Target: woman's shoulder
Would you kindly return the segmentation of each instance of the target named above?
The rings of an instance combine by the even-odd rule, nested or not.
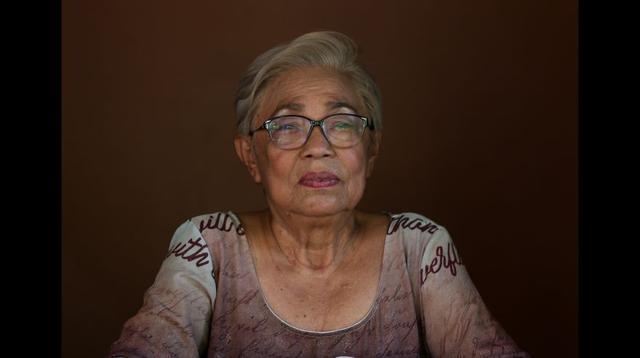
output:
[[[237,214],[232,211],[215,211],[210,213],[195,215],[184,221],[180,227],[191,226],[195,228],[200,234],[204,234],[206,232],[218,232],[222,233],[229,232],[235,232],[240,235],[244,235],[244,228]]]
[[[419,213],[411,212],[400,212],[402,213],[389,214],[391,218],[386,235],[397,240],[395,242],[401,242],[407,257],[412,257],[411,261],[415,264],[421,261],[425,257],[432,257],[428,255],[437,255],[442,248],[449,248],[454,245],[446,228],[426,216]]]
[[[386,212],[386,213],[390,218],[387,234],[391,235],[399,231],[417,231],[430,234],[434,234],[439,231],[447,231],[444,227],[433,220],[419,213],[411,212],[392,213]]]

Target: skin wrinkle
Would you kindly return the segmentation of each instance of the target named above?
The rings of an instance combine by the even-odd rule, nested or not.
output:
[[[346,261],[345,259],[355,248],[357,241],[362,239],[362,234],[360,229],[360,225],[356,222],[350,234],[346,235],[351,239],[344,242],[344,246],[341,248],[335,247],[333,252],[334,258],[334,264],[326,267],[319,266],[305,267],[311,270],[303,270],[303,274],[307,274],[317,279],[328,279],[332,274],[340,269]],[[281,241],[277,240],[276,235],[273,231],[269,221],[265,221],[269,226],[273,241],[275,241],[282,252],[288,251],[287,262],[292,266],[305,261],[306,258],[298,256],[300,251],[291,246],[289,247],[283,247]],[[270,254],[274,262],[278,262],[276,253],[271,249]],[[305,249],[310,251],[323,249],[321,248],[307,246]]]
[[[324,216],[337,214],[336,210],[346,212],[354,208],[361,196],[364,188],[365,175],[356,181],[350,178],[366,170],[361,165],[367,161],[363,143],[355,148],[341,149],[331,147],[321,134],[319,129],[314,128],[306,146],[298,150],[301,157],[306,156],[308,160],[292,160],[291,151],[280,150],[269,144],[268,134],[263,131],[256,133],[252,138],[252,147],[256,150],[251,152],[252,159],[256,160],[248,166],[255,180],[265,186],[269,206],[273,211],[275,219],[287,221],[289,225],[281,225],[284,230],[299,238],[308,230],[299,230],[290,222],[293,216],[317,215]],[[270,111],[269,107],[277,106],[269,103],[283,101],[273,96],[280,96],[286,99],[292,97],[300,101],[298,93],[318,93],[318,96],[328,97],[340,102],[357,103],[356,96],[341,79],[326,76],[328,70],[320,70],[315,76],[315,82],[292,83],[287,91],[287,77],[276,79],[271,86],[278,86],[278,91],[267,91],[254,122],[253,127],[258,127]],[[337,202],[339,198],[334,197],[332,202],[330,197],[307,193],[288,189],[297,187],[297,179],[305,172],[310,170],[318,171],[327,170],[333,172],[346,184],[347,201]],[[287,114],[301,114],[314,118],[321,118],[331,113],[321,104],[312,103],[306,105],[303,113],[288,111]],[[313,231],[324,229],[330,221],[318,222],[306,220],[305,225]],[[355,169],[356,173],[345,172],[345,164]],[[369,135],[363,135],[363,142],[368,142]],[[350,100],[342,94],[351,92]],[[337,88],[327,94],[326,88]],[[342,226],[344,219],[340,225],[332,225],[331,229]],[[300,205],[295,205],[295,200],[301,200]],[[306,76],[305,80],[314,76]],[[283,172],[290,175],[277,174]],[[294,78],[291,82],[298,80]]]
[[[337,307],[333,305],[338,303],[333,303],[334,299],[333,295],[329,294],[329,292],[326,292],[321,300],[326,303],[322,308],[321,306],[321,311],[315,312],[309,312],[309,314],[312,314],[317,317],[321,317],[321,320],[318,326],[318,330],[325,330],[327,324],[326,320],[333,308]],[[302,302],[301,303],[313,301],[310,292],[303,291],[299,294],[293,295],[301,298]],[[318,275],[317,279],[323,279],[325,275]],[[342,284],[342,288],[351,284],[347,283]],[[273,251],[270,251],[269,255],[273,255]],[[281,286],[280,290],[284,289]],[[344,263],[344,261],[341,262]]]
[[[296,250],[295,246],[285,246],[277,237],[282,235],[286,235],[288,233],[282,232],[278,235],[273,231],[275,230],[268,219],[265,224],[269,226],[269,231],[277,245],[287,258],[288,263],[292,265],[299,263],[306,266],[305,262],[310,261],[307,257],[299,256],[301,250]],[[353,231],[350,233],[346,233],[347,237],[351,237],[354,239],[344,242],[344,243],[342,248],[334,247],[332,254],[337,260],[338,263],[342,262],[342,258],[349,248],[352,248],[353,240],[356,239],[357,224],[353,224]],[[331,267],[332,266],[314,265],[312,263],[310,268],[313,273],[319,273],[323,276],[331,274],[334,271],[338,269],[338,265]],[[303,248],[308,251],[323,250],[324,245],[317,247],[312,243],[310,242]],[[345,230],[340,230],[340,234],[348,229],[349,225],[344,223]]]
[[[268,118],[272,118],[272,117],[299,113],[303,111],[306,106],[302,103],[295,102],[298,98],[293,98],[292,100],[284,103],[279,104],[274,111],[274,112],[269,115]],[[358,113],[354,106],[346,102],[342,101],[327,101],[325,104],[325,108],[330,111],[330,114],[339,113],[349,113],[354,114]],[[310,118],[318,120],[321,118]],[[261,124],[256,125],[258,128]]]
[[[265,252],[270,261],[264,261],[267,266],[277,268],[278,276],[286,274],[290,276],[289,282],[315,282],[314,286],[326,289],[297,287],[279,280],[270,286],[261,281],[263,292],[283,292],[283,285],[287,285],[287,294],[300,299],[296,307],[306,307],[308,315],[303,316],[302,312],[282,305],[276,300],[269,305],[279,316],[283,313],[279,308],[291,310],[289,314],[300,322],[313,325],[312,330],[335,329],[337,311],[348,309],[346,305],[331,306],[336,300],[333,276],[354,254],[356,247],[362,239],[359,217],[353,210],[363,195],[366,179],[371,174],[380,136],[375,143],[370,130],[366,130],[360,143],[350,148],[334,148],[322,134],[321,128],[313,128],[305,145],[299,149],[281,150],[271,143],[267,131],[258,131],[251,137],[236,137],[236,150],[256,182],[262,184],[268,208],[259,221],[267,240],[263,244],[255,243],[257,252]],[[332,113],[356,112],[367,115],[356,108],[363,108],[350,82],[335,72],[322,68],[306,68],[302,70],[292,70],[275,79],[266,90],[251,128],[257,128],[272,115],[297,114],[316,119],[323,118]],[[319,190],[306,188],[298,184],[299,178],[307,172],[329,171],[341,179],[337,185]],[[251,254],[259,268],[262,260]],[[363,315],[370,310],[369,304]],[[315,316],[315,321],[308,321]]]

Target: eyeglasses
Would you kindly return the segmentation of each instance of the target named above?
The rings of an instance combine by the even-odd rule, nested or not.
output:
[[[288,115],[278,116],[268,119],[258,128],[249,132],[250,136],[256,132],[264,129],[269,133],[270,139],[275,145],[282,149],[295,149],[304,146],[311,134],[313,128],[317,126],[321,128],[323,135],[332,146],[342,148],[347,148],[356,145],[360,140],[365,128],[374,129],[373,124],[368,118],[355,114],[347,114],[340,113],[336,114],[332,114],[320,120],[315,120],[299,115]]]

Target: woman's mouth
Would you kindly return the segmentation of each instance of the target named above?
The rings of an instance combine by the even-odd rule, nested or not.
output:
[[[299,183],[301,185],[313,188],[321,188],[330,187],[338,184],[340,180],[337,176],[329,172],[310,172],[305,174],[300,178]]]

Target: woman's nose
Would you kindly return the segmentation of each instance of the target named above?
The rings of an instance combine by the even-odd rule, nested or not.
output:
[[[303,147],[303,156],[319,157],[328,156],[334,154],[333,148],[328,140],[325,136],[320,126],[316,126],[312,129],[307,141]]]

